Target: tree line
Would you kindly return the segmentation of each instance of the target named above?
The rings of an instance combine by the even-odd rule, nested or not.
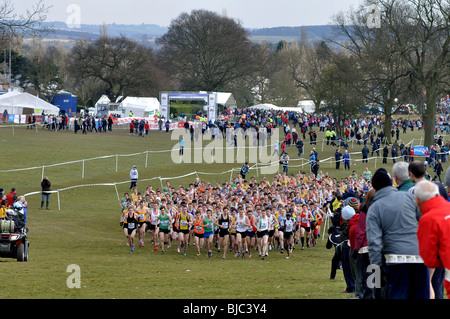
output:
[[[289,43],[282,41],[275,45],[264,42],[254,43],[240,22],[207,10],[197,10],[181,14],[171,22],[167,32],[156,40],[157,49],[152,49],[124,36],[110,37],[105,27],[97,40],[80,39],[70,49],[60,45],[45,46],[38,38],[24,46],[19,35],[27,32],[42,33],[42,23],[45,9],[40,1],[36,15],[29,16],[28,25],[7,25],[7,10],[0,10],[1,47],[5,48],[7,35],[14,34],[15,43],[12,58],[12,77],[20,86],[49,97],[62,88],[77,95],[80,105],[93,105],[102,94],[107,94],[113,101],[120,96],[159,96],[159,91],[231,91],[241,107],[252,105],[256,99],[263,104],[269,102],[281,106],[296,106],[300,99],[314,100],[316,110],[333,114],[338,121],[352,117],[367,105],[382,106],[386,121],[385,136],[389,137],[392,111],[400,103],[410,103],[420,106],[425,128],[425,145],[432,144],[437,102],[441,96],[449,91],[450,57],[450,4],[448,0],[363,0],[359,6],[337,14],[332,19],[331,35],[320,41],[309,41],[305,29],[302,29],[299,41]],[[0,56],[0,62],[4,62],[6,55]]]

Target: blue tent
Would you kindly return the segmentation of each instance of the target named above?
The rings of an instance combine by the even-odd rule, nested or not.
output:
[[[66,115],[71,116],[72,116],[72,113],[76,113],[77,111],[77,96],[71,93],[64,91],[58,91],[60,92],[56,93],[54,97],[52,98],[51,103],[52,104],[59,107],[61,112],[65,112]]]

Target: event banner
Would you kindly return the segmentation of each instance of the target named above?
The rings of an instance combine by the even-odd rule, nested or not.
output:
[[[216,94],[211,93],[208,97],[208,120],[211,120],[209,121],[214,122],[216,119],[216,105],[217,107],[216,98]]]
[[[161,93],[160,101],[161,107],[161,115],[164,119],[168,119],[169,117],[169,97],[168,93]]]
[[[426,154],[427,147],[423,146],[413,146],[414,151],[414,155],[417,156],[425,156]]]

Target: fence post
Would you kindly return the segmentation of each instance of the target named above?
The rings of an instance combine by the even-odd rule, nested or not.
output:
[[[118,156],[116,153],[116,172],[118,172]]]
[[[43,164],[42,169],[42,176],[41,180],[43,180],[44,176],[44,167],[45,167]]]
[[[85,161],[83,158],[82,163],[82,179],[84,179],[84,173],[85,165]]]
[[[59,188],[57,191],[58,205],[58,210],[60,210],[60,199]]]
[[[147,168],[148,156],[148,150],[146,150],[146,157],[145,164],[145,168]]]

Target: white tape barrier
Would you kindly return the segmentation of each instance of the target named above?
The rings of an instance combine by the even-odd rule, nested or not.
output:
[[[128,157],[146,154],[146,162],[145,167],[147,167],[148,155],[154,153],[173,152],[177,152],[177,149],[171,149],[169,150],[163,150],[153,151],[149,150],[142,152],[135,153],[129,154],[118,154],[101,156],[90,158],[70,161],[66,162],[37,166],[25,168],[12,169],[4,170],[0,170],[0,173],[6,173],[18,171],[22,171],[38,169],[42,169],[42,179],[44,176],[44,171],[46,167],[52,167],[71,164],[78,163],[83,163],[82,179],[84,176],[84,162],[94,160],[111,158],[116,157],[116,173],[118,170],[118,157]],[[239,149],[251,149],[260,148],[260,146],[239,146]],[[412,139],[409,143],[405,144],[408,145],[414,142],[414,140],[423,140],[421,139]],[[192,151],[198,150],[202,150],[205,148],[191,148]],[[234,145],[233,147],[224,147],[225,150],[231,149],[235,149]],[[351,154],[361,154],[361,152],[352,152]],[[437,153],[437,155],[447,154],[445,153]],[[305,161],[309,161],[309,159],[301,158]],[[380,147],[378,150],[379,151],[383,150]],[[401,158],[401,156],[395,158]]]
[[[77,188],[87,187],[108,186],[114,186],[116,192],[117,200],[120,201],[120,197],[117,189],[117,185],[126,184],[130,183],[130,180],[126,180],[128,181],[109,183],[101,183],[85,184],[69,186],[64,188],[58,189],[54,191],[47,191],[47,193],[56,193],[58,198],[58,210],[62,209],[61,208],[60,203],[60,192]],[[152,178],[144,179],[140,179],[139,182],[146,182],[154,180],[159,180],[162,188],[163,188],[162,180],[170,180],[182,178],[194,175],[204,174],[211,175],[220,175],[236,171],[240,171],[240,168],[233,168],[227,171],[217,173],[199,172],[193,172],[179,176],[169,177],[160,177],[162,176]],[[23,195],[25,198],[33,195],[42,194],[42,191],[35,191],[33,192],[27,193]],[[253,167],[250,169],[254,169]]]

